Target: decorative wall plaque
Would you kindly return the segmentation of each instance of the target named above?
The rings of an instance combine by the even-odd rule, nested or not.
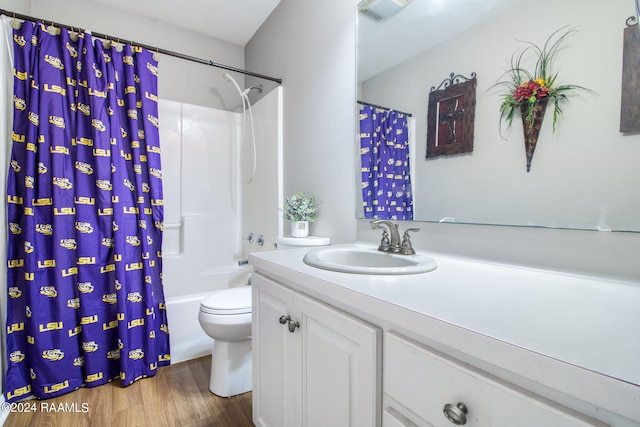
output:
[[[629,17],[626,22],[627,28],[624,29],[623,61],[621,103],[620,132],[625,133],[637,132],[640,131],[640,105],[638,102],[640,95],[640,81],[637,77],[640,71],[640,32],[637,17]]]
[[[437,88],[432,87],[430,92],[427,119],[427,148],[426,157],[431,158],[443,155],[454,155],[473,151],[474,125],[476,97],[476,85],[477,81],[475,71],[469,78],[451,73],[449,78],[444,80]]]

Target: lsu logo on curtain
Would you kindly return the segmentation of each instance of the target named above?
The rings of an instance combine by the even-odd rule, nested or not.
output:
[[[111,248],[116,247],[112,238],[102,238],[101,243],[104,246]]]
[[[22,230],[18,223],[10,222],[9,227],[11,233],[15,235],[18,235],[22,233]]]
[[[67,249],[72,250],[76,250],[77,248],[77,244],[75,239],[61,239],[60,242],[60,246]]]
[[[64,118],[59,116],[49,116],[49,123],[52,124],[57,127],[63,129],[65,129],[65,125]]]
[[[150,63],[147,63],[147,67],[151,73],[155,76],[158,76],[158,67],[157,67]]]
[[[98,119],[93,119],[92,122],[92,126],[99,131],[102,132],[106,131],[106,127],[102,121]]]
[[[57,297],[58,294],[56,289],[52,286],[42,286],[40,289],[40,294],[41,294],[48,297],[53,298]]]
[[[132,292],[127,295],[127,300],[133,302],[141,302],[143,298],[140,292]]]
[[[76,169],[83,173],[87,175],[89,175],[93,174],[93,169],[91,165],[78,161],[76,161],[75,166]]]
[[[64,352],[60,349],[52,349],[48,350],[44,350],[42,354],[42,358],[52,361],[56,361],[60,360],[64,358]]]
[[[26,41],[23,35],[14,35],[13,38],[16,44],[20,46],[20,47],[24,47],[26,45]]]
[[[117,297],[115,293],[110,293],[112,294],[106,294],[102,296],[102,301],[109,304],[116,304],[117,302]]]
[[[135,247],[142,245],[140,239],[136,236],[127,236],[125,240],[126,240],[127,243]]]
[[[138,360],[143,358],[144,356],[144,352],[140,349],[137,349],[129,351],[128,355],[130,359],[134,360]]]
[[[53,56],[47,55],[45,55],[44,60],[51,65],[56,68],[60,70],[64,70],[64,66],[62,63],[61,59]]]
[[[73,58],[77,58],[78,57],[78,53],[75,47],[73,47],[68,41],[65,46],[68,51]]]
[[[89,293],[93,292],[94,288],[94,286],[89,282],[82,282],[77,285],[79,292],[84,293]]]
[[[109,191],[111,191],[113,187],[110,181],[106,180],[96,180],[96,185],[99,189]]]
[[[158,127],[159,127],[159,119],[156,117],[148,114],[147,119],[153,126]]]
[[[8,294],[11,298],[16,299],[22,296],[22,291],[17,287],[9,287],[8,290]]]
[[[89,234],[93,233],[94,230],[91,224],[87,222],[76,222],[75,225],[76,230],[80,231],[82,233]]]
[[[25,358],[26,357],[25,354],[20,351],[15,351],[10,354],[9,358],[12,363],[17,363],[22,362]]]
[[[69,179],[68,178],[64,178],[54,177],[53,180],[53,184],[61,188],[62,189],[71,189],[73,186]]]
[[[45,386],[44,388],[44,392],[48,394],[50,393],[54,393],[65,389],[69,387],[69,382],[70,381],[66,380],[63,382],[51,385],[51,387]]]
[[[86,116],[90,116],[90,106],[86,104],[80,103],[78,103],[77,106],[77,110],[84,114]]]
[[[18,97],[14,95],[13,99],[15,108],[18,110],[23,111],[26,109],[26,102],[24,99],[18,98]]]
[[[92,341],[88,342],[83,342],[82,345],[83,350],[87,352],[94,352],[98,349],[98,345],[94,342],[96,341]]]
[[[37,232],[45,235],[46,236],[51,236],[53,233],[53,226],[50,224],[36,224],[36,230]]]

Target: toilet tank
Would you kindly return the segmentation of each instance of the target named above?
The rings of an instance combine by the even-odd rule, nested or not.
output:
[[[326,237],[313,236],[301,237],[300,238],[285,236],[287,237],[278,237],[276,240],[277,250],[292,249],[294,248],[311,247],[327,246],[330,245],[330,238]]]

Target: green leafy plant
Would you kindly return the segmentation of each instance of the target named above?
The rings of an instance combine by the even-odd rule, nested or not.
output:
[[[568,47],[566,43],[569,36],[578,31],[574,27],[567,30],[563,27],[553,32],[541,48],[532,42],[525,42],[525,47],[518,50],[511,56],[510,67],[503,75],[504,80],[498,82],[492,86],[507,89],[501,96],[503,101],[500,107],[500,121],[504,120],[507,124],[507,129],[511,126],[515,110],[521,110],[521,106],[526,106],[526,120],[529,126],[533,126],[533,112],[536,102],[552,101],[553,105],[553,129],[555,133],[558,116],[562,113],[561,102],[567,100],[567,95],[577,90],[592,91],[581,86],[557,83],[558,73],[553,71],[553,66],[557,55]],[[535,59],[535,65],[532,71],[527,70],[524,65],[525,60]]]
[[[283,209],[283,218],[292,221],[307,221],[312,222],[317,220],[318,203],[316,201],[314,195],[308,196],[303,192],[299,192],[286,199]]]

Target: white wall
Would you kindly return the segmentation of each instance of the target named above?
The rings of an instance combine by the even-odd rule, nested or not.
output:
[[[283,78],[284,91],[284,197],[300,191],[315,195],[320,202],[319,220],[310,227],[311,234],[331,237],[332,244],[353,241],[356,235],[354,190],[355,186],[354,160],[355,112],[355,71],[356,1],[330,0],[319,2],[283,0],[245,47],[245,62],[247,69],[259,69],[262,73]]]
[[[321,3],[283,0],[246,47],[246,63],[248,67],[260,69],[269,74],[282,76],[285,90],[284,139],[285,158],[284,165],[285,193],[302,190],[316,193],[322,202],[323,211],[314,231],[331,237],[333,244],[354,241],[356,229],[359,239],[375,242],[379,236],[368,231],[368,221],[361,220],[355,225],[355,99],[355,51],[356,1],[348,2],[333,0]],[[637,261],[640,250],[640,234],[511,227],[428,223],[411,223],[424,229],[413,238],[416,247],[497,261],[589,274],[617,277],[637,281],[640,276],[640,267]]]

